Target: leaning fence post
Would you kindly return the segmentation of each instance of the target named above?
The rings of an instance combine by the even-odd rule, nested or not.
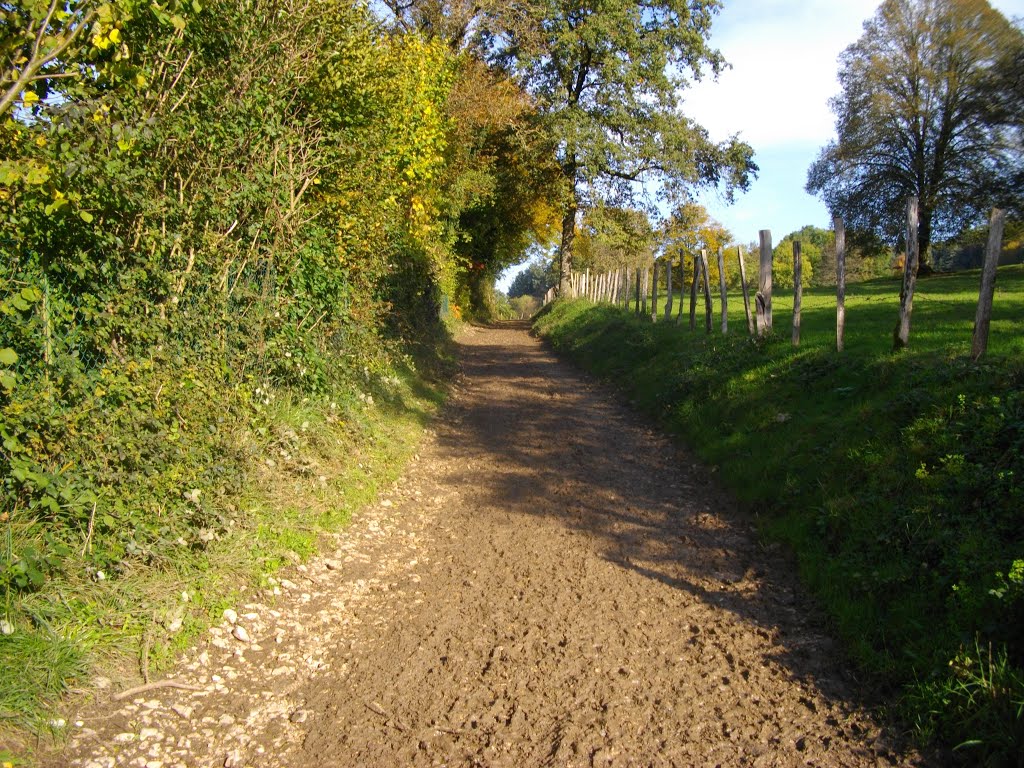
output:
[[[844,346],[845,322],[845,302],[846,280],[845,257],[845,230],[843,221],[841,217],[836,216],[833,220],[835,235],[835,244],[837,279],[837,294],[836,337],[837,351],[842,353]]]
[[[655,258],[651,272],[651,321],[656,323],[657,319],[658,278],[658,266],[657,261]]]
[[[693,262],[694,268],[693,277],[691,285],[690,306],[690,321],[689,325],[692,332],[696,327],[696,301],[697,289],[700,277],[700,255],[695,253],[693,257]]]
[[[997,268],[1001,248],[1006,212],[1000,209],[993,209],[990,219],[990,228],[983,269],[981,286],[972,342],[972,358],[977,361],[985,354],[987,348]]]
[[[894,331],[894,350],[898,350],[908,347],[913,298],[918,268],[919,256],[918,229],[919,225],[918,212],[918,200],[917,196],[910,196],[907,201],[906,211],[907,219],[907,252],[904,267],[904,273],[900,296],[900,308],[899,321]]]
[[[802,247],[800,241],[794,240],[793,245],[794,302],[793,307],[792,338],[792,342],[793,346],[799,346],[800,342],[801,319],[802,303]]]
[[[744,308],[748,331],[751,336],[755,335],[755,326],[750,307],[749,292],[742,250],[741,246],[737,246],[737,259],[738,257],[742,293],[744,304]]]
[[[700,253],[702,280],[702,284],[705,301],[706,331],[709,335],[712,331],[713,321],[713,309],[709,281],[709,270],[706,249],[701,249]]]
[[[666,266],[666,304],[664,310],[664,316],[666,323],[671,319],[671,314],[673,306],[673,302],[674,298],[672,290],[672,262],[671,255],[665,258]]]
[[[759,231],[760,245],[759,289],[755,297],[757,319],[758,335],[764,335],[772,330],[772,281],[773,255],[771,233],[769,229]]]
[[[721,303],[721,327],[723,335],[727,334],[728,330],[727,290],[725,272],[724,249],[720,246],[717,254],[718,262]]]

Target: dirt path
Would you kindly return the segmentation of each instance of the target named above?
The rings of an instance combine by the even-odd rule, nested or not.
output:
[[[251,642],[236,639],[228,622],[183,660],[173,676],[201,691],[165,688],[84,712],[64,754],[52,757],[52,765],[99,766],[541,766],[671,765],[682,766],[863,766],[911,764],[855,705],[853,689],[836,663],[834,650],[778,553],[763,550],[703,469],[597,387],[544,350],[521,326],[472,331],[463,341],[465,378],[421,456],[388,496],[337,539],[337,551],[293,571],[274,594],[262,594],[236,612]]]

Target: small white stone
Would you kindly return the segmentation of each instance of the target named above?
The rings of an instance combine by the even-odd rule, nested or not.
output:
[[[172,705],[171,710],[186,720],[191,720],[194,710],[191,706],[179,704]]]
[[[164,763],[159,760],[151,760],[146,763],[146,768],[163,768]]]
[[[236,611],[230,608],[224,610],[222,615],[224,620],[225,620],[231,624],[236,624],[238,616]]]
[[[251,639],[246,629],[240,625],[236,625],[232,631],[232,635],[241,642],[250,643]]]
[[[383,499],[380,504],[382,507],[389,508],[393,506],[393,502],[389,499]]]
[[[139,733],[139,738],[144,741],[149,740],[157,740],[162,739],[162,735],[161,731],[155,728],[142,728]]]
[[[66,727],[66,720],[60,718],[49,720],[49,724],[51,728],[60,729]]]
[[[0,619],[0,634],[6,636],[11,636],[14,632],[14,627],[12,623],[6,619]]]
[[[251,612],[242,615],[242,619],[243,618],[249,621],[255,621],[259,619],[259,614]]]
[[[116,743],[132,743],[136,738],[136,734],[128,732],[124,732],[118,734],[113,737],[113,741]]]

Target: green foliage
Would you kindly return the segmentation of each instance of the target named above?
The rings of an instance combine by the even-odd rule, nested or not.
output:
[[[823,148],[808,174],[808,191],[821,196],[833,213],[842,215],[848,229],[870,233],[895,245],[905,238],[905,202],[908,195],[918,196],[920,216],[919,245],[922,259],[928,259],[931,241],[952,236],[984,220],[993,205],[1020,211],[1024,155],[1020,142],[1020,63],[1024,49],[1023,31],[982,0],[886,0],[866,23],[864,35],[841,54],[839,77],[843,92],[833,100],[838,138]]]
[[[640,5],[623,0],[566,4],[555,0],[530,0],[516,17],[518,23],[508,24],[485,40],[489,57],[517,77],[538,102],[554,144],[558,147],[558,161],[569,191],[561,207],[562,235],[559,256],[562,283],[569,278],[577,211],[598,202],[621,203],[632,199],[638,181],[661,180],[667,193],[681,197],[695,186],[724,186],[727,197],[737,188],[745,189],[756,169],[749,146],[735,138],[719,144],[712,142],[704,129],[681,114],[680,95],[690,75],[699,78],[706,69],[716,75],[726,65],[721,55],[706,44],[718,2],[667,0]]]
[[[965,764],[1010,765],[1023,748],[1024,652],[1019,629],[1024,621],[1024,486],[1024,370],[1020,369],[1021,340],[1013,330],[1024,318],[1024,271],[1004,267],[999,274],[999,332],[993,335],[993,357],[977,365],[968,356],[978,276],[942,277],[920,282],[914,319],[928,329],[913,356],[896,356],[888,350],[888,333],[898,305],[898,284],[886,280],[848,287],[846,349],[840,357],[834,351],[834,299],[827,289],[804,291],[802,346],[794,349],[783,335],[755,341],[735,331],[727,337],[689,333],[672,323],[652,324],[616,307],[559,302],[536,322],[538,329],[556,346],[593,371],[616,380],[642,406],[691,443],[758,518],[765,534],[790,545],[799,560],[801,574],[828,610],[857,663],[898,696],[900,708],[921,735],[956,747]],[[790,300],[782,294],[775,300],[775,328],[787,327]],[[741,300],[731,295],[730,329],[744,328]]]
[[[422,413],[421,401],[395,382],[409,344],[427,361],[443,341],[442,296],[459,292],[457,237],[441,178],[448,172],[452,121],[445,108],[460,68],[447,46],[415,36],[386,36],[362,4],[317,0],[284,16],[273,2],[218,0],[208,3],[26,5],[0,18],[5,84],[23,84],[0,126],[0,616],[17,631],[0,639],[0,708],[30,726],[39,707],[82,678],[91,646],[111,640],[81,631],[87,626],[117,626],[136,640],[165,599],[138,585],[165,580],[174,596],[182,579],[232,582],[231,561],[248,575],[272,567],[288,552],[309,553],[318,530],[297,507],[292,519],[261,526],[260,504],[246,496],[274,483],[265,476],[271,464],[289,477],[308,478],[312,466],[296,460],[300,438],[282,437],[280,401],[307,403],[305,422],[329,421],[334,444],[359,445],[369,392],[396,411]],[[58,56],[36,63],[28,33],[48,18],[42,54],[66,43]],[[10,671],[52,659],[46,683]],[[324,512],[322,522],[340,523],[345,515]]]

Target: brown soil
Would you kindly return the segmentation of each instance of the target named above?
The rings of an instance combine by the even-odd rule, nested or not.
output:
[[[180,662],[172,677],[201,691],[166,688],[142,694],[131,702],[99,704],[80,714],[74,737],[51,765],[100,766],[592,766],[862,766],[914,764],[855,702],[863,700],[781,553],[764,547],[707,470],[578,372],[553,358],[520,324],[471,331],[462,341],[464,377],[422,454],[392,491],[335,540],[336,552],[294,570],[275,595],[262,594],[237,610],[252,642],[237,641],[226,624]]]

